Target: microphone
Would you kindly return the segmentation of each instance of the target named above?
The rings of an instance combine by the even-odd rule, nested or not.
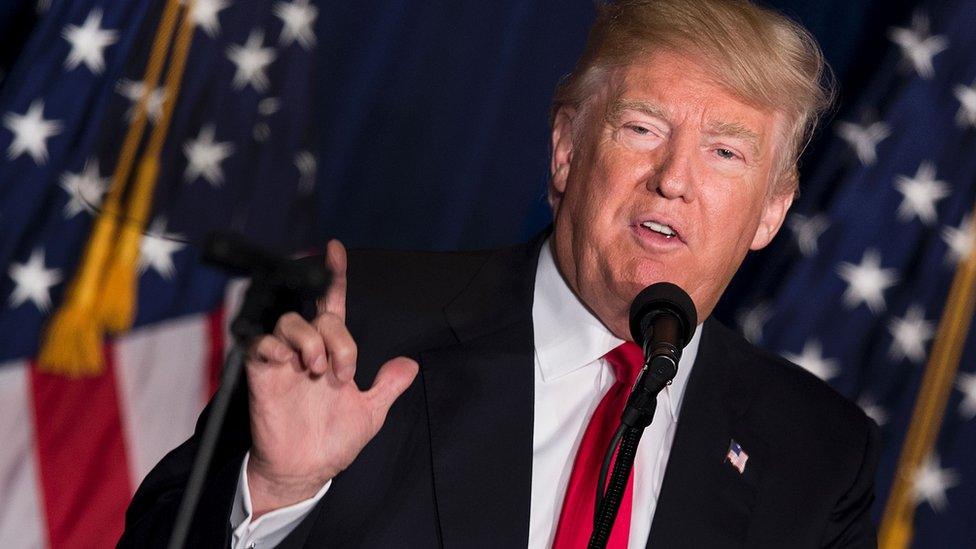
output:
[[[249,275],[252,279],[238,314],[231,324],[231,333],[237,342],[246,347],[250,340],[262,334],[271,333],[278,318],[286,312],[297,311],[307,320],[314,316],[313,302],[315,298],[323,294],[331,280],[331,275],[320,258],[309,258],[292,260],[267,251],[252,244],[239,235],[225,232],[212,232],[204,243],[202,257],[205,262],[220,267],[236,275]]]
[[[638,376],[621,417],[621,421],[608,446],[599,474],[596,495],[593,531],[588,544],[589,549],[605,548],[634,463],[638,445],[644,429],[651,423],[655,412],[657,395],[675,377],[682,350],[691,339],[697,324],[697,312],[689,295],[673,283],[661,282],[645,288],[633,300],[630,310],[630,326],[633,339],[643,349],[644,367]],[[613,462],[613,471],[608,483],[606,478]]]
[[[642,348],[645,359],[645,366],[636,382],[622,417],[622,422],[629,427],[643,428],[650,424],[653,417],[657,394],[675,377],[682,350],[692,338],[697,325],[697,313],[693,302],[688,294],[677,285],[667,282],[659,282],[649,286],[635,296],[630,309],[630,328],[634,341]]]

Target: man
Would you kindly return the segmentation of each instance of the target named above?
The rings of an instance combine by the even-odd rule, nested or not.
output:
[[[612,351],[629,338],[627,307],[642,287],[667,279],[690,293],[701,319],[707,318],[748,250],[765,247],[778,232],[796,191],[796,160],[826,102],[821,55],[809,35],[782,17],[742,2],[666,0],[654,2],[622,1],[602,8],[579,65],[557,91],[553,109],[550,199],[554,214],[553,230],[527,245],[489,252],[446,254],[362,252],[348,256],[339,242],[329,243],[326,261],[336,277],[310,322],[290,313],[251,348],[246,387],[237,393],[190,537],[193,545],[383,547],[579,547],[586,542],[592,485],[572,481],[594,465],[580,448],[592,417],[614,382]],[[869,517],[878,447],[876,429],[861,411],[801,369],[754,347],[710,319],[699,326],[679,365],[678,377],[659,395],[655,418],[639,447],[631,488],[610,544],[633,547],[759,547],[874,546],[874,532]],[[196,436],[165,458],[142,484],[129,510],[122,546],[163,542],[168,536],[197,445]]]

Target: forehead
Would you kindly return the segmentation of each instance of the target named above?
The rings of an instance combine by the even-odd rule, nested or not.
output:
[[[765,148],[777,140],[785,118],[776,110],[746,101],[727,87],[693,55],[662,51],[609,71],[603,91],[604,110],[608,119],[627,111],[635,111],[660,118],[672,124],[690,123],[707,132],[716,132],[751,138]]]

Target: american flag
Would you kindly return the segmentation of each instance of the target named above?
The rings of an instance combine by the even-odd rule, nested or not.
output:
[[[740,474],[744,473],[747,461],[749,456],[734,439],[730,441],[730,446],[726,455],[726,459]]]
[[[882,523],[881,547],[976,547],[976,460],[976,324],[972,323],[974,247],[973,209],[976,195],[976,0],[922,3],[907,21],[888,29],[889,47],[884,57],[875,61],[866,91],[843,106],[825,129],[817,154],[804,160],[801,193],[776,243],[746,263],[727,295],[718,314],[737,321],[746,337],[808,369],[854,401],[882,428],[884,451],[877,478],[877,500],[873,516]]]
[[[0,547],[111,547],[118,539],[127,502],[143,477],[162,456],[190,434],[200,410],[213,391],[223,356],[226,328],[238,294],[225,275],[200,263],[198,241],[211,228],[231,229],[264,246],[286,251],[307,248],[317,163],[313,148],[312,90],[318,8],[307,0],[40,0],[13,9],[26,39],[0,85],[0,334]],[[105,340],[101,374],[74,378],[42,371],[36,364],[44,325],[61,306],[81,263],[94,220],[107,212],[103,207],[127,132],[138,118],[141,100],[146,127],[143,155],[154,129],[167,123],[152,207],[139,245],[137,307],[133,330]],[[189,50],[178,88],[171,88],[163,77],[153,87],[145,82],[153,41],[168,9],[190,22]],[[171,45],[165,66],[173,66],[177,55]]]

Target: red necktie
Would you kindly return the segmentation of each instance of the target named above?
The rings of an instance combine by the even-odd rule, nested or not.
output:
[[[604,455],[616,428],[630,392],[643,363],[643,354],[639,346],[631,342],[626,342],[611,351],[604,357],[614,370],[616,381],[595,410],[585,431],[574,462],[553,543],[553,549],[581,549],[586,547],[592,532],[596,487]],[[628,482],[607,546],[608,549],[627,549],[632,503],[633,473]]]

